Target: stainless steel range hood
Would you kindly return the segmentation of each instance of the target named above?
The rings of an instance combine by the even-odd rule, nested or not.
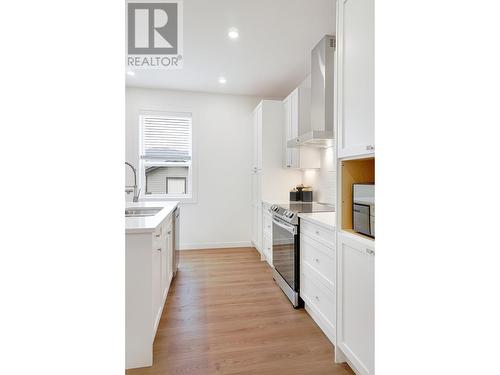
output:
[[[310,129],[302,133],[298,137],[287,142],[288,147],[308,146],[319,147],[329,147],[333,145],[334,132],[333,129],[333,89],[334,85],[333,76],[333,68],[335,44],[335,37],[331,35],[326,35],[313,49],[311,55],[311,114]]]

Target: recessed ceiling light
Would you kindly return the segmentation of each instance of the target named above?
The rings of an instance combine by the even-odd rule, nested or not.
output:
[[[127,71],[127,75],[131,76],[135,76],[135,72],[133,71]]]
[[[228,34],[229,38],[233,39],[237,39],[239,37],[239,33],[237,29],[235,28],[230,28],[228,32]]]
[[[225,84],[227,82],[225,77],[219,77],[219,83],[221,84]]]

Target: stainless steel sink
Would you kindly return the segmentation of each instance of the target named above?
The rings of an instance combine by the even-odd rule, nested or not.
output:
[[[153,216],[163,209],[162,208],[156,207],[139,207],[135,208],[133,207],[131,208],[126,208],[125,211],[125,217],[144,217]]]

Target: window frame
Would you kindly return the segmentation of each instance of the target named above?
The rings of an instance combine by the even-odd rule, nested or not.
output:
[[[184,183],[184,191],[189,191],[188,189],[188,185],[189,175],[186,177],[179,177],[169,176],[165,177],[166,181],[166,194],[169,195],[168,190],[168,186],[169,180],[182,180]]]
[[[197,203],[197,159],[195,129],[195,124],[197,119],[194,111],[187,108],[170,108],[168,109],[140,110],[138,114],[139,132],[139,143],[138,147],[139,153],[138,157],[139,161],[138,174],[138,187],[140,191],[139,199],[142,201],[179,201],[183,203]],[[144,124],[142,118],[145,116],[169,116],[173,114],[185,114],[191,116],[191,162],[153,162],[140,158],[144,154],[143,129]],[[187,187],[187,194],[180,195],[176,194],[146,194],[146,180],[145,171],[147,166],[166,166],[179,167],[188,166]]]

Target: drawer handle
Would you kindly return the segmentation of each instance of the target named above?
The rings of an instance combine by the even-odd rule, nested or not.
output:
[[[318,263],[321,261],[317,258],[315,258],[315,261]]]
[[[315,298],[318,302],[320,300],[318,296],[315,296]]]
[[[320,232],[317,230],[314,232],[318,235],[320,235]]]
[[[171,233],[171,231],[168,231],[167,234],[170,235]]]
[[[368,145],[367,147],[366,145],[366,150],[374,150],[374,146],[372,145]]]
[[[368,249],[367,247],[366,252],[367,254],[371,255],[375,255],[375,253],[372,249]]]
[[[156,234],[155,237],[158,238],[160,237],[160,234]]]
[[[159,248],[156,250],[161,252],[162,250],[163,249]]]

